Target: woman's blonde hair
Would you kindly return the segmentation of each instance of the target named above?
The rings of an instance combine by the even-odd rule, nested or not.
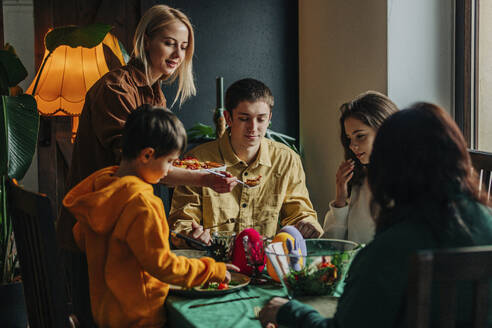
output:
[[[152,39],[154,35],[176,21],[179,21],[185,25],[189,32],[188,45],[186,51],[184,60],[174,73],[161,79],[166,81],[166,83],[173,83],[179,76],[178,90],[172,105],[174,105],[178,99],[180,107],[184,101],[196,93],[192,68],[192,60],[194,52],[194,35],[193,28],[190,21],[186,15],[178,10],[165,5],[155,5],[145,12],[143,16],[140,20],[136,29],[133,42],[134,48],[133,55],[143,63],[144,69],[148,84],[150,85],[150,70],[149,55],[145,49],[145,42]]]

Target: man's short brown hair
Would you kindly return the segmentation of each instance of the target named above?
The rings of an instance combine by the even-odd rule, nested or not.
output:
[[[274,98],[270,89],[262,82],[255,79],[250,78],[246,78],[235,82],[227,89],[225,97],[225,106],[228,111],[232,114],[232,110],[236,108],[240,103],[244,101],[253,102],[263,101],[272,109],[274,105]]]

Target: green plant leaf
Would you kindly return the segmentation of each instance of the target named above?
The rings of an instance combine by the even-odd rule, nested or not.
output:
[[[36,148],[39,124],[39,116],[35,99],[30,95],[24,94],[16,97],[8,96],[1,96],[0,117],[0,149],[5,150],[0,152],[0,175],[5,176],[19,180],[23,178],[31,163]]]
[[[26,69],[18,57],[13,50],[0,50],[0,77],[2,86],[4,89],[6,84],[9,87],[13,87],[26,78],[28,74]]]
[[[214,140],[216,136],[214,128],[208,125],[201,123],[197,123],[192,127],[187,130],[187,134],[188,142],[192,142],[196,140]]]
[[[216,135],[215,131],[213,127],[202,123],[197,123],[192,127],[187,130],[187,134],[188,142],[192,143],[193,142],[199,140],[216,140]],[[268,129],[264,136],[275,141],[285,144],[297,153],[300,153],[296,146],[296,139],[287,135]]]
[[[111,30],[112,26],[104,24],[92,24],[90,25],[81,27],[77,26],[65,26],[54,29],[47,34],[45,40],[46,49],[51,52],[55,50],[58,46],[67,45],[73,48],[80,46],[88,48],[94,47],[102,42],[107,33]]]
[[[268,129],[265,135],[266,137],[275,141],[285,144],[297,153],[299,153],[299,152],[296,146],[296,139],[287,135]]]

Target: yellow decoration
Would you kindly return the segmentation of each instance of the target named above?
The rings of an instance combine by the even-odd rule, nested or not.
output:
[[[286,241],[289,240],[291,241],[293,246],[295,243],[295,239],[288,233],[284,232],[280,232],[273,238],[272,243],[278,242],[282,242],[283,247],[284,251],[285,254],[289,254]],[[271,278],[276,281],[280,283],[280,280],[277,275],[273,266],[269,259],[267,257],[267,271]],[[301,249],[299,247],[298,251],[298,255],[302,255]],[[299,258],[301,266],[303,265],[303,261],[302,257],[300,258]]]

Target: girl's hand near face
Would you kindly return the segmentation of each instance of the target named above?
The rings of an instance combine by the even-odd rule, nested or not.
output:
[[[336,174],[336,198],[333,204],[336,208],[347,206],[348,190],[348,183],[353,176],[353,171],[355,167],[355,163],[351,158],[349,160],[342,162],[339,167]]]

